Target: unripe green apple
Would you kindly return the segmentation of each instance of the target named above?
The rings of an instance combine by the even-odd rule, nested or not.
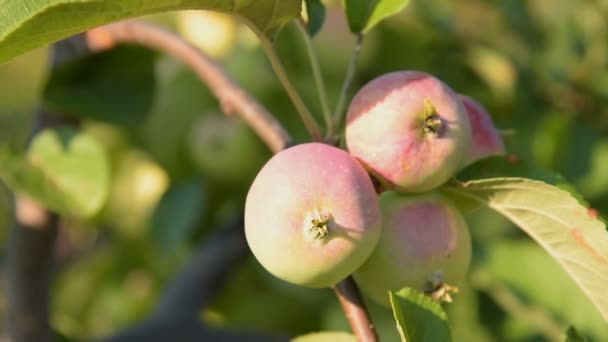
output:
[[[390,191],[382,194],[380,198],[380,204],[382,212],[382,231],[380,240],[375,250],[365,263],[354,273],[354,277],[364,294],[380,304],[388,305],[388,291],[398,290],[407,287],[430,293],[462,281],[469,267],[471,256],[471,242],[467,225],[461,213],[445,198],[437,193],[429,193],[413,195],[405,195]]]
[[[228,187],[237,187],[250,184],[257,173],[269,156],[269,153],[257,136],[242,122],[225,116],[219,113],[207,113],[193,124],[189,141],[190,155],[196,167],[208,180],[223,188]]]
[[[307,143],[289,148],[273,156],[259,172],[250,188],[246,199],[245,214],[245,233],[250,248],[261,265],[277,277],[297,285],[309,287],[327,287],[339,282],[357,269],[368,257],[376,245],[380,234],[380,210],[377,196],[370,178],[361,165],[345,151],[329,145],[318,143]]]
[[[463,104],[471,124],[472,136],[471,144],[462,165],[463,168],[479,160],[492,156],[498,156],[505,155],[505,147],[500,133],[495,126],[490,115],[480,103],[465,95],[459,94],[459,98]]]
[[[382,75],[368,83],[356,94],[349,107],[346,126],[346,142],[349,152],[361,162],[369,172],[376,176],[386,188],[402,192],[422,192],[436,188],[453,176],[460,166],[468,151],[471,138],[471,128],[465,111],[456,94],[445,84],[431,75],[417,71],[399,71]]]

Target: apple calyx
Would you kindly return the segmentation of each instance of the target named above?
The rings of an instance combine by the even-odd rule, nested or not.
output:
[[[449,303],[453,302],[452,295],[459,292],[459,288],[448,284],[443,281],[443,275],[439,272],[434,273],[426,283],[424,287],[424,292],[430,296],[433,300],[440,302],[445,302]]]
[[[314,241],[322,241],[329,232],[329,223],[332,217],[328,211],[319,209],[316,209],[307,216],[305,227],[305,231],[308,236]]]

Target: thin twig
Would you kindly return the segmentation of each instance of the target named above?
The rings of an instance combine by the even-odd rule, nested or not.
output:
[[[372,322],[370,318],[358,288],[352,277],[349,277],[334,286],[334,289],[355,336],[359,342],[376,342],[378,339]]]
[[[236,113],[254,130],[273,152],[277,152],[288,146],[291,142],[291,138],[272,114],[232,80],[226,74],[219,66],[204,53],[178,36],[161,28],[135,20],[130,20],[99,27],[87,32],[87,37],[90,47],[94,50],[107,49],[117,43],[129,43],[143,46],[161,51],[176,58],[189,66],[210,89],[219,100],[225,113]]]
[[[301,19],[295,21],[298,30],[305,44],[306,51],[310,62],[317,91],[324,119],[326,124],[327,134],[329,135],[333,134],[334,128],[326,92],[325,85],[316,53],[315,53],[310,36]]]
[[[352,85],[361,50],[364,36],[363,34],[359,33],[356,37],[355,45],[346,73],[345,79],[342,86],[339,99],[333,116],[333,127],[340,128],[345,110],[346,100],[349,92]]]
[[[58,233],[59,217],[35,202],[22,195],[15,195],[14,221],[10,231],[9,243],[7,248],[8,314],[8,332],[13,342],[40,341],[48,341],[52,340],[49,322],[49,296],[54,257],[54,248]],[[82,36],[78,35],[54,44],[50,67],[53,68],[80,56],[88,52]],[[64,124],[66,120],[40,108],[36,114],[34,124],[30,132],[29,141],[39,132],[48,127]]]
[[[262,46],[270,62],[272,67],[288,95],[301,118],[306,128],[314,141],[322,141],[322,131],[319,125],[299,94],[295,87],[291,82],[283,65],[271,41],[264,34],[258,34]]]

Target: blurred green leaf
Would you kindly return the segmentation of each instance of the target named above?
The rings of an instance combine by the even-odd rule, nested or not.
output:
[[[104,1],[90,0],[43,0],[23,2],[22,0],[0,0],[0,62],[4,61],[40,46],[48,44],[100,25],[117,21],[126,18],[161,12],[190,9],[198,9],[215,10],[233,14],[240,17],[257,32],[266,35],[272,35],[287,21],[300,14],[301,0],[214,1],[206,0],[151,0],[147,1],[133,0],[108,0]]]
[[[403,9],[409,2],[409,0],[344,0],[346,13],[350,29],[354,33],[367,32],[379,22],[387,17],[397,13]]]
[[[567,329],[565,338],[565,342],[586,342],[587,340],[586,338],[579,334],[579,332],[572,326]]]
[[[198,179],[193,179],[172,186],[164,195],[160,201],[152,218],[151,228],[151,232],[154,238],[163,246],[168,250],[171,251],[186,241],[190,235],[197,227],[197,221],[206,214],[206,195],[203,191],[203,186]]]
[[[485,279],[481,277],[472,277],[477,287],[497,288],[504,287],[509,290],[526,306],[530,308],[527,313],[511,313],[512,319],[527,325],[528,333],[537,333],[541,331],[549,338],[554,338],[562,334],[561,324],[574,324],[584,332],[589,334],[601,341],[608,339],[608,334],[605,321],[595,311],[592,303],[584,295],[578,286],[550,255],[531,240],[511,240],[499,239],[492,241],[486,241],[484,245],[485,253],[482,261],[479,266],[479,271],[486,273],[489,279]],[[496,283],[483,284],[483,281]],[[556,321],[550,325],[547,321]],[[489,290],[499,292],[501,290]]]
[[[608,286],[608,278],[604,275],[608,274],[608,233],[604,224],[575,198],[569,193],[557,187],[538,181],[519,178],[493,178],[474,181],[445,187],[444,191],[455,193],[479,202],[491,208],[509,219],[533,238],[556,260],[577,283],[594,304],[604,318],[608,321],[608,299],[605,295],[605,290]]]
[[[480,304],[479,293],[472,289],[467,282],[463,282],[459,287],[459,291],[455,297],[453,302],[445,306],[446,314],[447,312],[452,337],[454,342],[483,342],[492,341],[492,337],[497,335],[492,331],[482,324],[479,309]]]
[[[346,332],[316,332],[296,337],[292,339],[292,342],[353,342],[357,341],[354,335]]]
[[[323,3],[319,0],[305,0],[308,19],[307,28],[310,36],[314,36],[315,34],[319,32],[323,25],[325,18],[326,11]]]
[[[72,128],[45,129],[35,137],[26,156],[16,153],[12,153],[5,150],[0,153],[0,176],[14,191],[22,193],[41,203],[45,206],[59,213],[84,218],[92,217],[101,209],[108,195],[110,174],[109,169],[109,163],[104,149],[93,137],[86,133]]]
[[[136,125],[145,120],[152,107],[156,87],[154,71],[156,54],[148,49],[130,46],[119,46],[119,47],[100,53],[87,56],[53,69],[44,91],[44,106],[54,112],[84,118],[94,119],[120,125]]]
[[[402,341],[419,342],[440,342],[452,340],[447,315],[441,307],[439,303],[428,296],[411,288],[405,288],[396,292],[389,292],[391,305]]]

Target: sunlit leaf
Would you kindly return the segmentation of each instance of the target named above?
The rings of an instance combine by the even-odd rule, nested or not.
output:
[[[4,150],[0,153],[0,176],[15,192],[22,193],[39,202],[48,208],[60,213],[84,218],[93,216],[100,210],[108,195],[110,173],[108,160],[104,149],[92,136],[79,130],[68,128],[43,130],[33,141],[28,154],[24,155]]]
[[[585,207],[570,193],[559,188],[539,181],[517,178],[492,178],[445,186],[444,191],[454,193],[486,205],[509,219],[534,239],[560,264],[590,299],[604,318],[608,320],[608,261],[608,233],[605,226],[597,217],[596,212]]]
[[[370,30],[379,22],[384,19],[401,11],[409,2],[409,0],[345,0],[344,3],[350,29],[353,33],[366,32]]]
[[[30,1],[16,0],[0,0],[0,62],[4,61],[40,46],[46,45],[94,27],[132,17],[161,12],[190,9],[215,10],[236,15],[242,19],[257,32],[266,35],[272,35],[286,22],[300,14],[301,8],[301,0],[248,0],[226,1],[196,0],[107,0],[103,1],[95,0],[34,0]]]

